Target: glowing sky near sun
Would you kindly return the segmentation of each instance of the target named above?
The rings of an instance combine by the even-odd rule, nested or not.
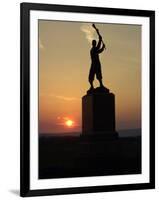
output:
[[[89,53],[91,46],[90,42],[92,38],[96,38],[96,33],[92,32],[90,23],[61,22],[51,21],[44,21],[40,20],[39,24],[39,133],[81,132],[81,97],[85,95],[87,90],[89,89],[88,76],[90,65],[90,57]],[[116,124],[117,130],[122,129],[140,128],[141,118],[141,36],[141,26],[109,24],[96,24],[102,35],[106,45],[107,49],[100,57],[102,68],[104,84],[115,94],[116,102]],[[94,85],[98,85],[97,80]]]

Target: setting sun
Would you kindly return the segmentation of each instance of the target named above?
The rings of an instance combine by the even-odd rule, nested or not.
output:
[[[72,127],[74,122],[72,120],[68,120],[64,123],[69,127]]]

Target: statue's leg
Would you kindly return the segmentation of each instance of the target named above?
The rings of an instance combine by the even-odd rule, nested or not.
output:
[[[94,79],[95,73],[93,69],[93,68],[90,69],[89,78],[89,82],[91,86],[90,90],[91,89],[94,89],[93,83]]]
[[[91,86],[90,90],[91,89],[94,89],[93,82],[93,80],[89,80],[89,82]]]
[[[102,80],[103,79],[99,79],[100,87],[104,87]]]
[[[100,87],[104,87],[102,80],[102,78],[101,67],[99,66],[97,71],[96,74],[97,80],[99,81],[100,85]]]

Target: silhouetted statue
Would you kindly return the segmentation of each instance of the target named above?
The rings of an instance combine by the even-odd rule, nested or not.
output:
[[[96,44],[96,40],[93,40],[92,43],[92,47],[90,51],[91,59],[91,66],[89,74],[89,81],[91,86],[90,90],[94,89],[93,84],[94,78],[96,74],[96,77],[100,84],[100,87],[104,87],[102,81],[102,77],[101,66],[99,58],[99,54],[102,53],[105,47],[104,42],[101,48],[102,38],[100,34],[99,36],[99,40],[97,46]]]
[[[114,139],[118,138],[118,133],[116,132],[115,123],[115,95],[109,91],[109,89],[104,86],[102,80],[101,64],[100,63],[99,54],[102,53],[105,48],[105,45],[99,32],[99,31],[93,23],[92,25],[93,27],[96,31],[99,37],[99,41],[93,40],[92,43],[92,47],[90,51],[91,61],[91,66],[89,74],[89,80],[91,87],[87,92],[87,94],[82,97],[82,136],[85,137],[97,139],[106,139],[110,138]],[[93,83],[95,75],[100,84],[100,87],[96,87],[96,88],[93,87]]]

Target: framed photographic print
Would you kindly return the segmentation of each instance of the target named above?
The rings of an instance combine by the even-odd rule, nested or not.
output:
[[[150,189],[155,187],[155,11],[139,10],[61,5],[22,3],[21,8],[21,190],[21,196],[27,196],[80,193],[100,192],[126,190]]]

